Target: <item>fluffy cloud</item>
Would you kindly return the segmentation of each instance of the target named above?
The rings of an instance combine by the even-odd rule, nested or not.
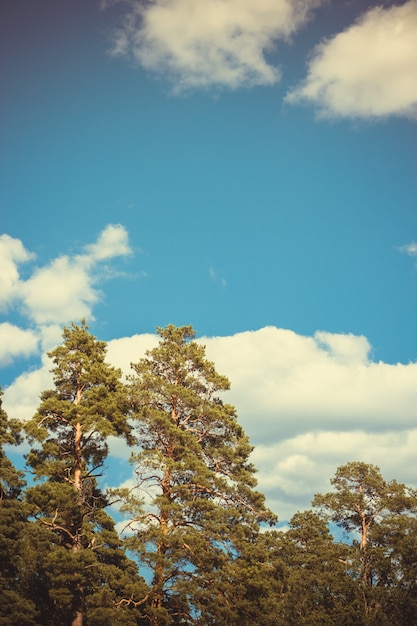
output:
[[[159,338],[153,334],[137,334],[132,336],[113,340],[108,343],[107,350],[107,361],[116,367],[120,368],[125,375],[131,373],[130,364],[138,362],[144,355],[146,351],[155,347],[158,343]]]
[[[42,367],[36,370],[23,373],[8,387],[4,391],[4,407],[10,417],[25,421],[33,416],[39,404],[39,397],[41,392],[45,390],[53,387],[52,375],[50,371],[52,365],[49,359],[44,354]]]
[[[115,257],[131,255],[132,251],[129,245],[127,231],[122,225],[108,225],[99,235],[96,242],[86,246],[82,254],[70,256],[63,255],[51,260],[49,264],[37,268],[29,267],[27,280],[22,278],[19,271],[19,265],[33,260],[35,255],[26,250],[22,242],[6,234],[0,235],[0,311],[16,310],[25,316],[32,327],[28,329],[20,328],[8,322],[0,323],[0,366],[5,366],[18,356],[28,357],[42,349],[45,353],[60,342],[63,324],[85,317],[92,318],[93,305],[100,299],[101,294],[97,287],[104,270],[107,277],[112,275],[109,263]],[[25,411],[21,407],[17,409],[19,415]]]
[[[125,228],[121,224],[117,225],[110,225],[100,233],[99,237],[96,243],[86,246],[87,251],[93,261],[101,261],[110,259],[119,256],[127,256],[133,254],[128,241],[128,234]]]
[[[128,233],[122,225],[109,225],[100,234],[96,242],[85,247],[85,253],[71,257],[64,255],[53,260],[49,265],[36,270],[32,277],[23,283],[21,287],[23,306],[27,316],[33,319],[37,324],[51,324],[66,323],[73,320],[92,316],[92,307],[99,300],[100,294],[95,287],[97,280],[97,267],[100,262],[119,256],[125,256],[132,253],[128,243]]]
[[[349,334],[337,334],[320,331],[311,336],[303,336],[286,329],[267,327],[224,337],[207,337],[199,339],[206,347],[207,357],[214,362],[218,371],[227,375],[232,383],[231,391],[224,394],[224,400],[236,406],[239,418],[254,447],[253,460],[258,469],[259,489],[267,495],[269,505],[283,519],[288,519],[296,510],[308,507],[314,493],[329,489],[329,480],[339,465],[356,459],[379,465],[386,479],[395,479],[417,486],[413,472],[417,435],[415,418],[417,411],[417,363],[391,364],[373,361],[371,347],[366,337]],[[24,418],[32,414],[37,405],[40,391],[51,386],[50,365],[46,358],[42,369],[19,377],[5,392],[5,407],[11,415]],[[146,334],[109,341],[107,360],[126,373],[130,373],[130,362],[137,362],[158,340],[155,335]],[[109,449],[116,463],[129,458],[130,452],[120,440],[113,438]]]
[[[34,255],[27,251],[20,240],[13,238],[6,234],[0,235],[0,310],[7,310],[13,303],[18,296],[18,292],[20,277],[17,264],[31,260]]]
[[[23,330],[5,321],[4,323],[0,323],[0,365],[7,365],[12,361],[14,357],[21,356],[29,356],[37,351],[39,338],[32,330]]]
[[[385,479],[390,480],[394,478],[407,484],[416,486],[414,467],[415,449],[417,442],[417,429],[397,430],[384,433],[369,433],[364,430],[341,432],[327,431],[307,432],[291,438],[256,446],[253,455],[253,460],[259,471],[257,477],[262,490],[266,494],[270,507],[279,514],[281,519],[289,519],[296,510],[308,508],[315,493],[326,492],[330,489],[329,479],[333,477],[338,466],[354,460],[359,460],[379,466]]]
[[[405,428],[414,426],[417,407],[417,364],[390,364],[369,360],[370,346],[365,337],[318,332],[312,337],[300,336],[289,330],[268,327],[255,332],[240,333],[230,337],[210,338],[204,340],[209,358],[215,362],[219,371],[227,374],[233,383],[229,398],[238,408],[241,421],[256,444],[263,443],[272,438],[287,438],[306,431],[325,429],[340,431],[363,428],[373,432],[401,427]]]
[[[49,266],[38,269],[30,279],[23,283],[21,289],[23,304],[26,315],[39,324],[66,322],[70,320],[77,319],[90,315],[93,305],[98,299],[98,294],[93,286],[93,278],[86,269],[82,257],[71,258],[67,256],[61,256],[51,262]]]
[[[83,254],[71,256],[63,255],[52,260],[48,265],[36,268],[27,280],[22,280],[19,275],[18,264],[31,259],[33,255],[26,251],[21,241],[5,235],[0,236],[0,306],[7,308],[17,304],[22,312],[33,322],[45,330],[44,326],[61,324],[84,317],[91,317],[93,305],[98,301],[100,294],[96,287],[99,278],[98,271],[101,263],[116,257],[128,255],[132,252],[128,242],[128,233],[122,225],[109,225],[100,234],[96,242],[86,246]],[[56,328],[53,333],[56,337]]]
[[[316,105],[321,115],[339,117],[368,118],[377,118],[393,115],[417,118],[417,0],[410,0],[401,6],[393,6],[389,8],[376,7],[367,12],[351,27],[317,46],[308,67],[308,73],[305,81],[287,94],[286,101],[290,103],[306,101]]]
[[[258,85],[272,85],[280,79],[280,71],[268,62],[265,54],[273,48],[278,39],[288,39],[309,17],[311,10],[321,5],[321,0],[221,0],[152,0],[148,3],[130,2],[130,9],[121,28],[117,29],[114,34],[112,54],[116,56],[131,54],[138,63],[149,70],[168,74],[178,90],[216,86],[231,88]]]

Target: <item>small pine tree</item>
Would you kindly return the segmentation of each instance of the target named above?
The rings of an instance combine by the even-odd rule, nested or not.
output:
[[[366,624],[390,625],[394,624],[413,623],[417,612],[415,577],[416,572],[414,547],[416,546],[417,492],[403,484],[393,480],[389,482],[384,480],[378,467],[364,462],[351,462],[337,468],[335,477],[330,480],[333,487],[333,491],[315,496],[313,503],[325,520],[336,524],[351,536],[350,568],[357,578],[363,600],[363,619]],[[411,548],[413,553],[413,567],[409,569],[409,558],[403,559],[407,552],[407,548]],[[404,623],[401,616],[409,613]],[[359,537],[361,541],[356,540],[355,535]],[[410,613],[413,618],[410,622]]]

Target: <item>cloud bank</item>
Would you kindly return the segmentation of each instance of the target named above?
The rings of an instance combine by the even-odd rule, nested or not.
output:
[[[375,119],[393,115],[417,119],[417,0],[411,0],[402,5],[385,8],[378,6],[368,11],[351,27],[318,45],[313,51],[306,79],[287,94],[285,100],[289,103],[310,103],[316,106],[320,116],[342,118]]]
[[[129,9],[121,27],[114,32],[111,54],[115,56],[129,55],[146,70],[167,75],[178,91],[199,88],[219,87],[233,89],[258,85],[272,85],[280,80],[280,70],[269,63],[266,54],[272,50],[278,40],[287,40],[309,19],[312,10],[322,4],[321,0],[215,0],[152,0],[146,3],[129,2]]]

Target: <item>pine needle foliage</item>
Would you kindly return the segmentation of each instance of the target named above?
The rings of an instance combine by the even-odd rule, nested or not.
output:
[[[63,332],[63,343],[48,354],[53,363],[54,389],[43,392],[37,413],[27,424],[26,429],[33,447],[27,456],[27,463],[38,483],[27,491],[27,501],[44,534],[51,549],[39,560],[39,569],[45,579],[50,603],[46,610],[44,623],[56,626],[62,623],[80,626],[84,623],[95,624],[137,623],[127,621],[118,621],[121,611],[116,613],[118,599],[127,593],[126,587],[121,594],[121,579],[129,588],[129,593],[144,594],[144,584],[136,574],[136,567],[126,559],[114,529],[114,523],[105,510],[109,502],[97,484],[108,452],[108,439],[111,435],[123,437],[130,443],[132,439],[127,417],[128,409],[126,390],[120,378],[121,372],[105,362],[106,344],[92,337],[84,320],[79,325],[73,324]],[[96,613],[101,605],[101,617],[94,621]],[[121,573],[130,569],[131,579]]]
[[[25,537],[28,526],[27,513],[27,508],[22,500],[22,494],[25,484],[23,472],[16,469],[4,450],[4,445],[11,445],[20,443],[21,439],[19,422],[9,419],[2,407],[2,391],[0,388],[0,598],[0,626],[34,626],[37,622],[37,613],[35,605],[31,598],[30,568],[25,558]]]
[[[230,578],[230,563],[239,561],[247,543],[254,540],[261,522],[273,523],[276,517],[266,508],[263,495],[256,491],[255,469],[249,459],[253,448],[238,421],[234,407],[222,401],[220,395],[231,387],[228,379],[216,372],[214,365],[205,358],[205,348],[194,340],[195,332],[191,326],[157,328],[160,344],[132,367],[135,373],[130,379],[130,392],[134,409],[132,416],[140,448],[132,455],[137,481],[133,489],[118,493],[124,500],[123,510],[130,516],[130,528],[133,533],[129,540],[129,547],[152,572],[149,618],[151,626],[167,624],[229,624],[235,613],[233,590]]]

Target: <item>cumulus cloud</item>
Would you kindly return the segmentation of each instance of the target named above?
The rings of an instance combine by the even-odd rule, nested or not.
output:
[[[4,390],[4,407],[10,417],[25,421],[31,418],[34,414],[39,404],[39,397],[41,392],[53,387],[52,373],[50,372],[52,365],[50,361],[44,354],[42,361],[42,366],[35,370],[25,372],[15,379],[13,383]]]
[[[96,242],[86,246],[83,254],[71,256],[62,255],[54,259],[47,265],[35,268],[28,279],[21,280],[18,270],[18,263],[30,260],[34,256],[26,251],[21,241],[2,234],[0,240],[0,307],[3,303],[3,308],[15,305],[33,322],[39,326],[63,324],[73,320],[92,316],[93,305],[99,300],[100,294],[96,286],[98,279],[98,270],[101,263],[119,256],[127,256],[132,252],[128,242],[128,233],[122,225],[108,225],[100,234]]]
[[[240,333],[230,337],[204,339],[208,355],[216,364],[219,370],[227,374],[231,380],[230,401],[238,407],[241,422],[250,431],[254,444],[263,443],[271,438],[287,438],[306,431],[325,429],[340,431],[362,428],[365,423],[367,431],[380,431],[414,426],[417,407],[417,363],[391,365],[393,364],[372,361],[369,356],[371,346],[365,337],[318,332],[312,337],[301,336],[289,330],[267,327],[255,332]]]
[[[110,225],[104,230],[100,234],[97,241],[93,244],[86,246],[87,251],[93,261],[100,261],[110,259],[119,256],[126,256],[132,254],[128,239],[128,234],[126,230],[122,225],[118,224],[119,225]]]
[[[279,514],[281,519],[289,519],[296,510],[308,508],[315,493],[326,492],[330,489],[329,481],[334,475],[337,467],[351,461],[359,460],[379,466],[385,479],[390,480],[394,478],[409,485],[416,486],[414,467],[415,449],[417,442],[417,429],[395,430],[383,433],[366,433],[366,423],[362,430],[336,432],[332,431],[308,432],[279,441],[274,441],[256,446],[253,455],[253,460],[259,471],[257,477],[262,490],[266,494],[270,507]]]
[[[6,311],[13,303],[18,296],[20,277],[18,267],[19,264],[31,260],[35,255],[26,250],[22,242],[18,239],[13,238],[5,233],[0,236],[0,310]]]
[[[67,256],[61,256],[51,262],[48,266],[38,269],[31,278],[22,284],[21,289],[23,304],[26,315],[39,324],[65,322],[90,315],[93,305],[98,299],[98,294],[94,287],[93,277],[87,272],[83,262],[84,258],[79,257],[71,258]]]
[[[30,330],[23,330],[18,327],[7,322],[0,323],[0,366],[8,365],[15,357],[20,356],[27,357],[37,352],[39,340],[37,334]]]
[[[256,331],[248,331],[225,337],[205,337],[198,340],[205,345],[208,358],[214,362],[218,371],[227,375],[231,381],[231,390],[226,394],[227,400],[237,407],[240,420],[256,445],[263,445],[271,440],[289,439],[307,431],[317,432],[324,429],[339,432],[362,429],[372,432],[388,432],[399,428],[405,429],[414,427],[417,408],[417,363],[393,364],[372,361],[371,347],[366,337],[318,331],[312,337],[299,335],[290,330],[273,327],[266,327]],[[112,340],[108,346],[108,360],[122,369],[125,373],[129,373],[131,360],[135,362],[156,344],[157,338],[150,334]]]
[[[319,113],[324,116],[354,118],[379,118],[392,115],[417,118],[417,0],[410,0],[400,6],[392,6],[388,8],[376,7],[368,11],[351,27],[318,45],[313,52],[306,79],[287,94],[286,101],[290,103],[309,102],[317,106]]]
[[[131,362],[136,363],[144,356],[146,351],[156,347],[160,338],[153,334],[135,334],[135,335],[112,340],[107,344],[107,362],[121,369],[124,374],[132,373],[130,368]]]
[[[115,31],[111,53],[115,56],[129,54],[142,66],[148,70],[168,74],[178,91],[193,88],[224,87],[233,89],[244,86],[271,85],[280,80],[280,70],[270,64],[265,54],[271,51],[278,40],[286,40],[308,20],[312,10],[322,4],[321,0],[222,0],[152,0],[146,3],[129,1],[129,9],[122,26]]]
[[[127,231],[122,225],[108,225],[99,235],[95,242],[86,246],[81,255],[62,255],[51,260],[48,264],[37,267],[29,266],[27,272],[29,278],[22,278],[19,271],[19,265],[33,260],[36,256],[27,250],[21,241],[4,234],[0,236],[0,311],[16,311],[27,318],[27,324],[31,327],[25,329],[6,322],[0,324],[0,366],[8,365],[15,357],[21,356],[28,357],[41,350],[46,352],[59,343],[61,337],[63,324],[86,317],[92,318],[93,307],[101,297],[98,285],[103,276],[103,266],[105,277],[112,277],[111,260],[116,257],[130,255],[132,251],[129,245]]]
[[[62,334],[63,330],[62,325],[58,324],[44,324],[39,327],[39,333],[42,351],[46,353],[54,348],[61,342],[62,338]]]

